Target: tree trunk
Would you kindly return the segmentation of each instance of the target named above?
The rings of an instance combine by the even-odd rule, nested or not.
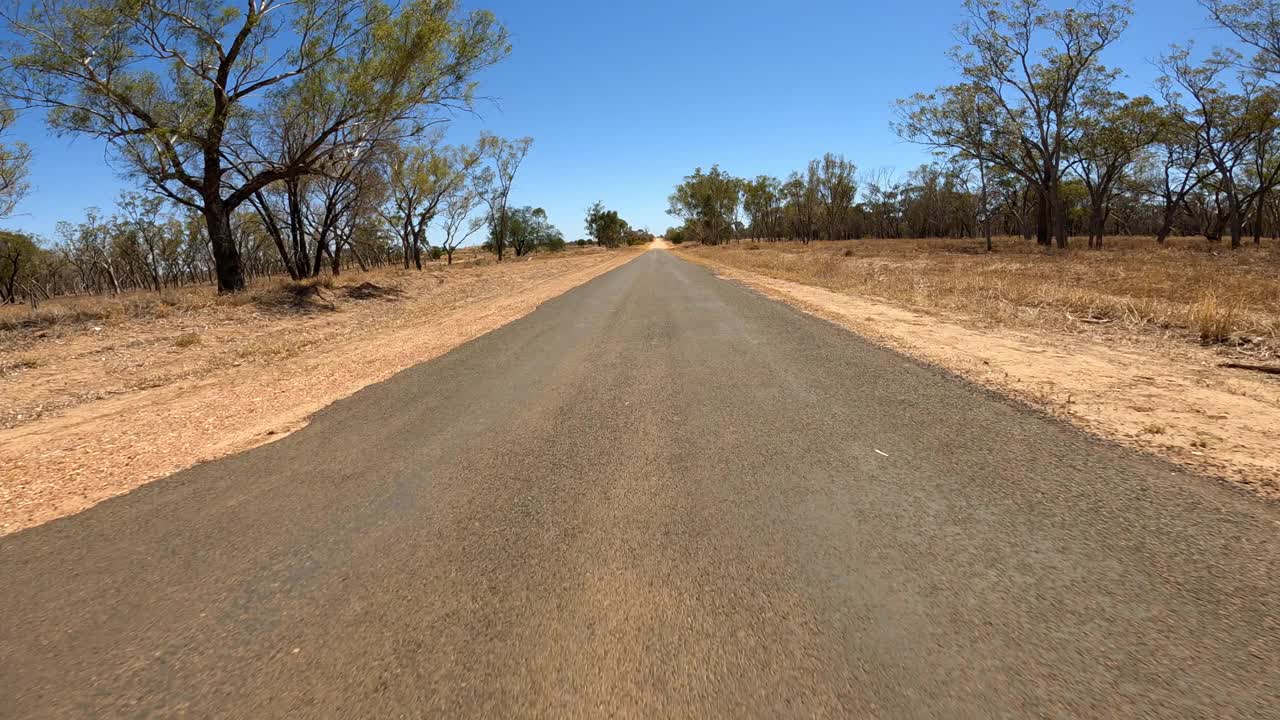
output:
[[[1095,205],[1091,210],[1089,246],[1092,249],[1101,249],[1103,245],[1103,238],[1106,214],[1104,210]]]
[[[505,237],[506,228],[506,211],[505,200],[498,218],[497,227],[497,238],[494,239],[494,243],[498,261],[502,262],[506,236]]]
[[[1233,190],[1228,197],[1228,222],[1231,239],[1230,244],[1231,249],[1237,249],[1241,246],[1243,235],[1243,219],[1240,211],[1238,198]]]
[[[206,198],[203,212],[211,246],[218,293],[240,292],[246,287],[243,267],[239,251],[233,239],[230,223],[230,213],[220,198]]]
[[[7,281],[4,297],[0,299],[0,304],[12,302],[16,303],[16,294],[15,289],[16,279],[20,271],[21,253],[16,253],[12,256],[7,258],[10,262],[12,269],[10,276]]]
[[[1068,249],[1068,239],[1065,215],[1065,209],[1060,190],[1060,178],[1054,181],[1051,193],[1050,200],[1051,214],[1053,222],[1053,235],[1058,249]]]
[[[323,266],[324,255],[329,254],[328,242],[327,238],[326,231],[322,231],[318,238],[314,253],[313,264],[309,271],[308,277],[318,277]]]
[[[1038,245],[1047,246],[1051,245],[1050,230],[1050,219],[1051,215],[1048,194],[1043,188],[1038,192],[1037,205],[1037,220],[1036,235]]]
[[[411,258],[411,246],[414,235],[412,224],[411,216],[407,214],[401,224],[401,233],[403,261],[403,267],[406,271],[410,268]]]
[[[1176,203],[1170,203],[1167,199],[1162,213],[1161,224],[1156,235],[1157,244],[1164,245],[1173,228],[1174,218],[1176,211]]]
[[[122,290],[116,274],[110,262],[103,261],[99,263],[107,276],[113,296],[120,294]]]
[[[351,244],[350,249],[352,255],[356,260],[362,272],[367,272],[369,268],[367,263],[363,256],[360,253],[355,244]]]
[[[1256,199],[1256,209],[1254,213],[1253,228],[1253,244],[1260,247],[1263,231],[1263,222],[1265,217],[1266,197],[1266,193],[1260,193]]]

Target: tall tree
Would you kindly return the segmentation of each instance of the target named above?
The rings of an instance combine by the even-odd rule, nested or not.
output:
[[[521,207],[507,210],[507,233],[510,245],[517,257],[524,256],[540,248],[556,250],[564,248],[564,241],[561,232],[549,223],[545,210],[541,208]]]
[[[422,270],[421,256],[423,246],[429,247],[426,236],[428,228],[439,213],[444,202],[469,182],[482,158],[479,151],[466,147],[439,147],[437,137],[432,142],[400,146],[392,150],[387,172],[389,210],[383,213],[387,222],[399,236],[404,250],[404,266],[408,269],[411,259],[417,269]]]
[[[175,240],[169,236],[166,227],[161,221],[165,203],[164,198],[155,195],[129,191],[122,194],[118,202],[120,213],[117,223],[130,242],[131,247],[135,249],[137,259],[145,270],[147,284],[156,292],[163,290],[162,273],[163,258],[167,255],[167,246]]]
[[[1106,222],[1111,212],[1111,202],[1118,185],[1124,175],[1133,165],[1139,152],[1151,145],[1161,134],[1161,120],[1153,101],[1146,97],[1129,100],[1121,93],[1099,93],[1084,102],[1089,111],[1082,120],[1082,132],[1074,138],[1070,151],[1074,173],[1085,185],[1090,200],[1089,248],[1102,248]]]
[[[826,238],[832,240],[845,239],[852,236],[854,202],[857,194],[856,166],[841,155],[828,153],[820,160],[811,161],[810,176],[815,179],[819,200],[822,204],[823,226]]]
[[[1252,63],[1254,69],[1267,74],[1280,73],[1280,3],[1276,0],[1200,0],[1201,5],[1208,9],[1212,17],[1217,23],[1231,32],[1239,39],[1257,51]]]
[[[1060,248],[1069,244],[1061,190],[1067,146],[1080,131],[1081,99],[1106,90],[1117,73],[1102,66],[1098,56],[1121,35],[1132,12],[1128,1],[1081,0],[1067,10],[1048,9],[1041,0],[965,0],[966,19],[957,30],[963,44],[949,53],[966,81],[903,101],[899,131],[905,138],[956,149],[1021,175],[1038,190],[1041,206],[1039,230],[1042,243],[1052,235]],[[990,115],[979,122],[974,119],[975,107]]]
[[[606,209],[602,202],[596,202],[588,209],[585,221],[585,228],[590,238],[597,244],[603,247],[612,248],[619,247],[624,241],[629,228],[628,223],[620,217],[617,211]]]
[[[0,218],[9,216],[29,190],[29,186],[26,180],[30,154],[28,147],[22,143],[15,143],[11,145],[0,144]],[[8,107],[0,106],[0,137],[10,128],[15,119],[15,114]]]
[[[485,217],[472,214],[484,202],[474,189],[467,184],[455,188],[445,201],[442,214],[443,236],[441,246],[447,257],[447,264],[451,265],[455,251],[485,225]]]
[[[1157,243],[1164,244],[1174,228],[1175,221],[1190,195],[1212,176],[1215,171],[1207,160],[1203,137],[1203,116],[1192,116],[1191,111],[1182,104],[1172,82],[1166,78],[1157,82],[1164,102],[1158,120],[1158,130],[1145,177],[1146,190],[1160,201],[1160,219],[1156,234]]]
[[[1227,202],[1226,223],[1231,239],[1231,248],[1238,248],[1241,244],[1244,221],[1252,195],[1242,183],[1242,170],[1262,137],[1277,131],[1280,97],[1274,88],[1264,87],[1258,73],[1245,70],[1238,75],[1235,91],[1228,85],[1226,79],[1240,61],[1239,54],[1231,50],[1216,50],[1201,63],[1192,61],[1189,48],[1176,46],[1159,62],[1164,72],[1162,80],[1168,87],[1176,88],[1187,97],[1188,112],[1179,120],[1185,133],[1194,133],[1207,158],[1216,172],[1216,180]]]
[[[718,244],[728,239],[736,219],[741,197],[742,182],[714,165],[705,173],[698,167],[693,174],[686,177],[669,198],[668,214],[683,219],[694,231],[698,240],[706,244]]]
[[[37,258],[42,251],[31,237],[21,234],[0,230],[0,304],[18,303],[18,292],[33,273]],[[33,306],[35,301],[33,290],[28,290],[28,295],[32,298]]]
[[[761,174],[754,179],[743,183],[743,210],[749,219],[753,239],[775,239],[782,234],[781,222],[782,210],[782,184],[777,178]]]
[[[788,236],[805,244],[817,238],[820,226],[821,204],[815,179],[794,170],[780,186],[780,193],[784,203],[782,215]]]
[[[477,149],[488,164],[474,175],[472,180],[474,188],[488,208],[492,242],[499,261],[503,259],[508,237],[508,202],[516,174],[532,146],[533,139],[528,137],[515,140],[508,140],[489,134],[483,134],[477,145]]]
[[[130,173],[203,216],[213,255],[219,291],[237,291],[245,286],[244,270],[231,231],[231,214],[256,192],[276,182],[316,172],[328,159],[398,128],[412,130],[441,119],[440,108],[471,106],[476,72],[504,57],[508,50],[506,31],[485,10],[461,14],[455,0],[409,0],[393,7],[380,0],[245,0],[234,4],[217,0],[33,0],[8,4],[0,13],[7,26],[9,70],[0,90],[4,97],[30,107],[47,108],[50,126],[59,133],[83,134],[105,140]],[[310,118],[308,137],[285,163],[258,150],[256,139],[281,121],[280,109]]]

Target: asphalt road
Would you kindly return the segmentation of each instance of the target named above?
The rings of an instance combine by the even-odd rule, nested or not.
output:
[[[190,470],[72,516],[0,540],[0,717],[605,717],[1280,717],[1280,510],[1099,442],[709,274],[662,251],[653,251],[541,307],[534,314],[329,407],[307,428],[274,444]]]

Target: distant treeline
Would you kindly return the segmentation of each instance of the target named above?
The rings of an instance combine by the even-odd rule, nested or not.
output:
[[[888,170],[859,173],[853,162],[831,153],[786,177],[736,178],[714,166],[686,177],[671,196],[669,213],[685,223],[667,236],[713,244],[737,237],[801,240],[877,237],[986,237],[1007,233],[1066,248],[1071,236],[1087,236],[1089,247],[1101,247],[1107,234],[1150,235],[1161,243],[1172,234],[1199,235],[1214,241],[1229,237],[1232,248],[1280,235],[1280,91],[1280,2],[1269,0],[1246,3],[1201,0],[1211,19],[1256,52],[1248,57],[1232,49],[1216,49],[1196,61],[1189,46],[1175,45],[1157,61],[1161,71],[1153,96],[1129,97],[1112,87],[1121,71],[1102,64],[1102,53],[1119,38],[1133,12],[1128,1],[1084,0],[1058,10],[1039,0],[965,0],[967,19],[956,29],[961,44],[948,54],[963,80],[899,102],[893,129],[904,139],[930,147],[940,159],[899,176]]]

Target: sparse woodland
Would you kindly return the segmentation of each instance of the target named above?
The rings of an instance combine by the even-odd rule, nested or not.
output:
[[[963,0],[967,18],[957,29],[958,45],[947,54],[960,76],[959,82],[900,100],[893,128],[901,138],[931,148],[939,159],[898,176],[890,170],[860,171],[851,160],[829,153],[786,177],[738,178],[716,167],[695,170],[671,194],[669,213],[683,223],[667,231],[669,241],[717,244],[733,239],[813,241],[864,238],[982,238],[990,250],[992,236],[1014,235],[1050,248],[1063,249],[1082,237],[1089,248],[1104,248],[1107,235],[1148,236],[1162,244],[1171,236],[1198,236],[1234,249],[1280,237],[1280,4],[1272,0],[1202,0],[1208,19],[1235,34],[1240,48],[1196,48],[1191,43],[1171,45],[1157,60],[1161,75],[1149,95],[1129,97],[1114,88],[1121,69],[1106,66],[1106,51],[1123,33],[1133,12],[1128,1],[1080,0],[1067,7],[1043,0]]]
[[[457,248],[487,229],[487,247],[499,257],[564,247],[563,238],[533,208],[508,208],[510,190],[533,139],[509,140],[485,133],[472,145],[448,144],[444,131],[452,114],[476,107],[476,75],[509,54],[508,34],[489,11],[463,11],[455,0],[414,0],[398,3],[333,0],[303,3],[269,0],[228,3],[181,0],[24,0],[1,9],[6,63],[0,75],[0,134],[19,111],[44,112],[51,132],[104,142],[115,165],[135,182],[112,211],[92,208],[59,224],[53,239],[0,232],[0,303],[37,303],[66,294],[98,294],[212,283],[222,292],[238,291],[259,276],[285,276],[297,281],[354,268],[393,266],[422,269],[424,261],[451,262]],[[17,143],[0,144],[0,219],[30,190],[25,177],[32,152]]]

